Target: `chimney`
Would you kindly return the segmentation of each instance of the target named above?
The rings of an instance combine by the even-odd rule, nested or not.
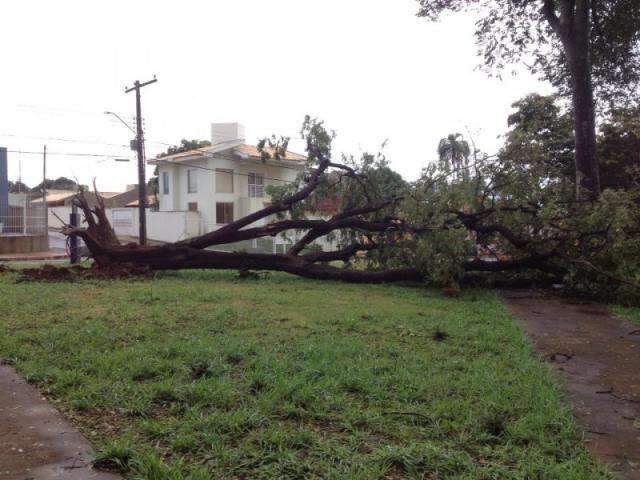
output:
[[[211,140],[213,145],[220,143],[236,140],[245,140],[245,131],[244,126],[238,123],[211,123]]]

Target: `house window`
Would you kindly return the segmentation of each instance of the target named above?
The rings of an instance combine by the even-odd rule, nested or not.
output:
[[[257,173],[248,173],[248,192],[250,198],[260,198],[264,196],[264,175]]]
[[[162,172],[162,193],[165,194],[169,194],[169,172],[164,171],[166,172]]]
[[[188,205],[188,211],[195,212],[199,211],[198,210],[198,206],[197,202],[189,202]]]
[[[216,169],[215,176],[216,174],[216,193],[233,193],[233,170]]]
[[[188,170],[187,171],[187,189],[188,193],[197,193],[197,171],[194,169],[190,169]]]
[[[225,224],[233,222],[233,202],[217,202],[216,205],[216,224]]]

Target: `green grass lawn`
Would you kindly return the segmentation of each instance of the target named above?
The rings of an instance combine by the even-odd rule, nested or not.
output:
[[[163,274],[156,280],[44,284],[15,282],[15,274],[0,275],[0,356],[35,384],[85,432],[100,453],[101,465],[120,466],[126,478],[145,479],[273,478],[572,479],[608,478],[586,454],[569,412],[562,405],[550,371],[532,356],[529,344],[493,293],[473,290],[456,299],[443,299],[438,292],[415,287],[354,285],[306,280],[277,274],[261,280],[237,280],[233,272],[180,272]]]
[[[610,308],[612,312],[624,318],[625,318],[634,323],[640,325],[640,308],[636,307],[625,307],[618,305],[611,305]]]

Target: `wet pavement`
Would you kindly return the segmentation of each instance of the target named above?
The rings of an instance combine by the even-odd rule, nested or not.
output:
[[[585,433],[586,446],[595,458],[609,465],[626,480],[640,480],[640,327],[610,313],[603,307],[592,303],[555,297],[543,292],[512,292],[503,295],[512,314],[521,320],[537,351],[557,372],[577,420]]]
[[[0,480],[120,480],[121,476],[91,469],[92,452],[87,440],[65,420],[60,413],[43,398],[35,388],[28,384],[9,367],[0,365]]]

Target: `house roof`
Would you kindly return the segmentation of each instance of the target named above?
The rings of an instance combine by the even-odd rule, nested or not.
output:
[[[242,144],[234,148],[234,152],[252,157],[261,158],[261,154],[256,146],[251,145],[247,144]],[[283,159],[286,160],[298,162],[304,162],[308,159],[306,156],[293,152],[287,150]],[[274,149],[265,147],[266,152],[272,155],[274,154]]]
[[[100,191],[99,194],[102,198],[109,199],[117,196],[127,192],[104,192]]]
[[[75,195],[78,192],[74,190],[58,190],[52,189],[46,191],[46,203],[53,202],[63,201]],[[43,200],[41,196],[29,202],[33,204],[42,203]]]
[[[139,200],[137,199],[133,201],[126,204],[125,207],[138,207],[139,205]],[[147,198],[147,206],[153,204],[155,201],[155,197],[152,195],[148,195]]]
[[[72,197],[78,193],[78,190],[58,190],[52,189],[46,191],[46,203],[60,202],[64,201]],[[109,199],[121,194],[123,192],[99,192],[100,196],[105,199]],[[37,204],[42,203],[43,200],[41,196],[29,202],[32,204]]]
[[[230,154],[237,159],[244,159],[261,160],[261,155],[256,146],[247,144],[240,140],[220,143],[214,145],[162,157],[157,157],[148,161],[149,164],[156,164],[164,162],[177,163],[183,161],[194,160],[209,157],[215,153]],[[301,165],[306,161],[307,157],[303,155],[289,151],[286,151],[284,156],[281,160],[290,162]],[[267,152],[273,154],[274,149],[264,148]]]

